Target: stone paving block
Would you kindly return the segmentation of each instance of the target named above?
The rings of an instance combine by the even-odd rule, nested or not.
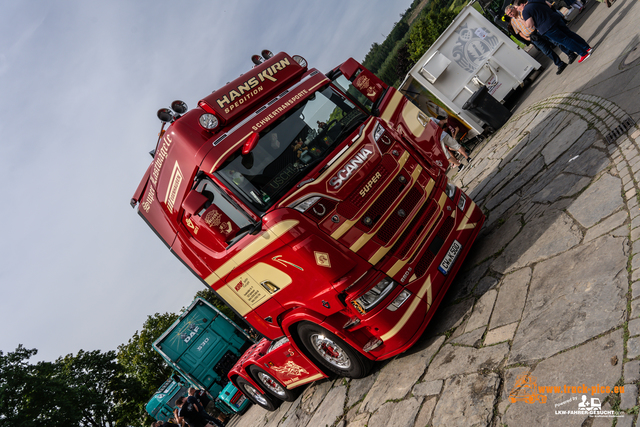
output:
[[[616,427],[633,427],[633,415],[630,415],[626,414],[622,417],[617,417],[617,420]]]
[[[569,197],[576,194],[590,184],[591,179],[589,178],[573,174],[563,174],[565,173],[559,175],[548,185],[542,190],[537,193],[532,199],[533,202],[540,203],[544,203],[553,202],[561,197]]]
[[[327,425],[330,426],[334,424],[338,418],[342,416],[343,414],[346,397],[346,386],[338,386],[330,390],[323,401],[317,409],[309,422],[309,426],[323,426]]]
[[[497,294],[497,290],[489,290],[477,301],[474,307],[470,318],[465,327],[465,332],[472,331],[480,327],[488,324],[489,322]]]
[[[370,390],[378,376],[379,372],[368,375],[367,377],[359,379],[351,379],[349,385],[348,395],[347,402],[347,406],[351,406],[362,399],[365,394]]]
[[[625,184],[623,180],[623,188],[626,194],[628,191],[635,189],[635,183],[631,180],[630,180]]]
[[[447,343],[438,353],[429,367],[425,376],[424,380],[428,382],[439,379],[445,379],[457,375],[474,373],[481,369],[495,369],[502,361],[509,350],[508,344],[504,343],[493,346],[484,347],[479,349],[469,347],[453,346]]]
[[[429,425],[429,422],[432,416],[433,410],[437,402],[437,398],[433,397],[429,399],[425,399],[419,412],[414,423],[414,427],[425,427]]]
[[[500,287],[496,303],[490,323],[490,328],[494,329],[520,320],[524,308],[529,282],[531,278],[531,268],[524,268],[505,276]]]
[[[440,347],[444,341],[444,335],[430,340],[426,348],[422,351],[394,359],[384,367],[382,369],[373,386],[368,393],[363,401],[361,411],[366,412],[373,412],[385,402],[388,400],[402,398],[407,395],[414,385],[420,378],[428,365],[431,358]]]
[[[503,217],[503,214],[506,212],[520,200],[520,196],[514,194],[505,200],[498,206],[491,211],[486,221],[486,225],[485,226],[489,227],[497,220]]]
[[[448,379],[445,383],[444,389],[434,411],[433,426],[455,426],[460,427],[489,425],[493,415],[493,409],[500,380],[497,374],[491,373],[486,375],[474,374],[463,377],[458,376]]]
[[[586,233],[584,238],[584,242],[588,242],[592,240],[617,228],[625,222],[628,216],[627,211],[620,211],[613,215],[603,220],[603,221],[589,229]]]
[[[620,409],[624,410],[629,409],[637,405],[636,404],[638,394],[638,390],[636,385],[632,384],[624,384],[624,393],[621,393],[620,396],[621,398]]]
[[[628,362],[624,364],[624,379],[625,383],[632,383],[636,382],[640,380],[640,360],[634,360]]]
[[[354,419],[347,423],[346,427],[367,427],[368,422],[371,415],[370,413],[360,413],[362,414],[357,415]]]
[[[640,337],[633,337],[628,339],[627,344],[627,358],[632,359],[634,359],[640,355]]]
[[[434,316],[434,318],[431,323],[427,326],[426,335],[429,336],[437,336],[455,327],[458,327],[463,321],[465,317],[470,312],[473,305],[473,299],[469,298],[457,304],[446,307],[440,307]]]
[[[578,220],[582,225],[588,228],[592,226],[624,205],[620,195],[621,183],[620,179],[609,174],[605,175],[586,189],[574,202],[568,209],[572,216]],[[598,200],[600,203],[594,204],[592,200]]]
[[[544,166],[544,160],[542,156],[538,156],[530,163],[516,176],[496,194],[488,200],[485,204],[488,209],[492,209],[510,197],[524,185],[530,182],[531,179],[537,175]]]
[[[587,130],[588,124],[583,120],[579,118],[575,118],[563,129],[560,132],[553,140],[553,144],[548,144],[543,148],[541,152],[547,165],[549,165],[554,161],[565,151]]]
[[[624,239],[605,235],[586,244],[581,245],[546,261],[540,262],[534,269],[522,320],[514,338],[508,363],[510,364],[548,357],[560,351],[571,347],[621,325],[626,317],[626,295],[628,291]]]
[[[481,342],[482,337],[487,327],[482,327],[475,330],[468,332],[461,333],[460,335],[454,337],[449,341],[452,343],[464,345],[469,346],[475,346],[482,343]],[[457,331],[463,328],[459,328],[456,332],[457,334]]]
[[[625,196],[627,200],[634,198],[636,195],[637,194],[636,191],[635,187],[634,187],[629,190],[625,192]]]
[[[636,229],[631,230],[630,237],[631,241],[634,242],[640,239],[640,228],[636,228]]]
[[[488,331],[485,338],[484,343],[486,345],[491,345],[506,341],[512,340],[516,330],[518,326],[517,322],[507,325]]]
[[[565,251],[580,243],[582,239],[582,232],[573,224],[573,220],[564,213],[557,215],[550,215],[535,219],[525,225],[523,229],[496,260],[491,264],[491,268],[503,274],[523,267],[531,263],[540,261]],[[593,219],[596,215],[582,216]],[[576,212],[583,212],[584,208],[579,208]]]
[[[437,395],[441,392],[443,384],[443,380],[435,380],[428,382],[423,382],[415,384],[412,390],[412,394],[416,396],[428,396]]]
[[[417,413],[420,409],[423,399],[422,397],[414,397],[398,402],[388,402],[383,404],[377,412],[373,413],[368,422],[368,427],[413,427]]]
[[[640,319],[633,319],[628,322],[628,326],[629,336],[633,337],[634,336],[640,335]]]

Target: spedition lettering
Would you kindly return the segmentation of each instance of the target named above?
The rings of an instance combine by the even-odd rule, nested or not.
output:
[[[236,87],[236,89],[232,89],[228,93],[217,100],[217,102],[220,108],[224,108],[227,113],[234,108],[237,107],[246,101],[251,97],[262,91],[261,83],[267,81],[277,82],[277,80],[274,76],[278,71],[282,70],[290,64],[289,60],[286,58],[255,75]]]

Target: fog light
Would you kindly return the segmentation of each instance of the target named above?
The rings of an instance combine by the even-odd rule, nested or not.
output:
[[[466,205],[466,198],[462,192],[461,191],[457,206],[463,212]]]
[[[383,341],[379,338],[373,338],[363,347],[363,351],[368,352],[369,352],[379,347],[383,344]]]
[[[387,308],[390,311],[395,311],[404,304],[405,301],[411,296],[411,292],[405,289],[398,296]]]
[[[345,330],[349,329],[359,324],[362,321],[357,317],[352,317],[347,321],[343,327]]]

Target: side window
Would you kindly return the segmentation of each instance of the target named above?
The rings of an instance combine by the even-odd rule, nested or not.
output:
[[[219,251],[227,248],[227,243],[235,237],[240,229],[251,224],[245,215],[241,212],[223,196],[211,181],[203,178],[185,199],[182,206],[184,210],[182,222],[194,238],[207,247],[215,251]]]

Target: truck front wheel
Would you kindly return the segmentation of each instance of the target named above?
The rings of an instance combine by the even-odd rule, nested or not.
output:
[[[346,377],[355,379],[365,377],[370,372],[373,362],[355,350],[339,337],[323,328],[315,324],[308,322],[302,322],[298,328],[298,334],[304,346],[320,364],[333,372]]]
[[[268,373],[262,369],[254,365],[249,367],[250,372],[257,381],[259,385],[278,399],[289,402],[293,402],[297,398],[296,394],[284,387],[281,383]]]
[[[253,403],[258,405],[269,411],[275,411],[280,405],[282,401],[274,399],[267,395],[263,394],[250,383],[241,377],[237,377],[235,382],[239,390],[249,398]]]

